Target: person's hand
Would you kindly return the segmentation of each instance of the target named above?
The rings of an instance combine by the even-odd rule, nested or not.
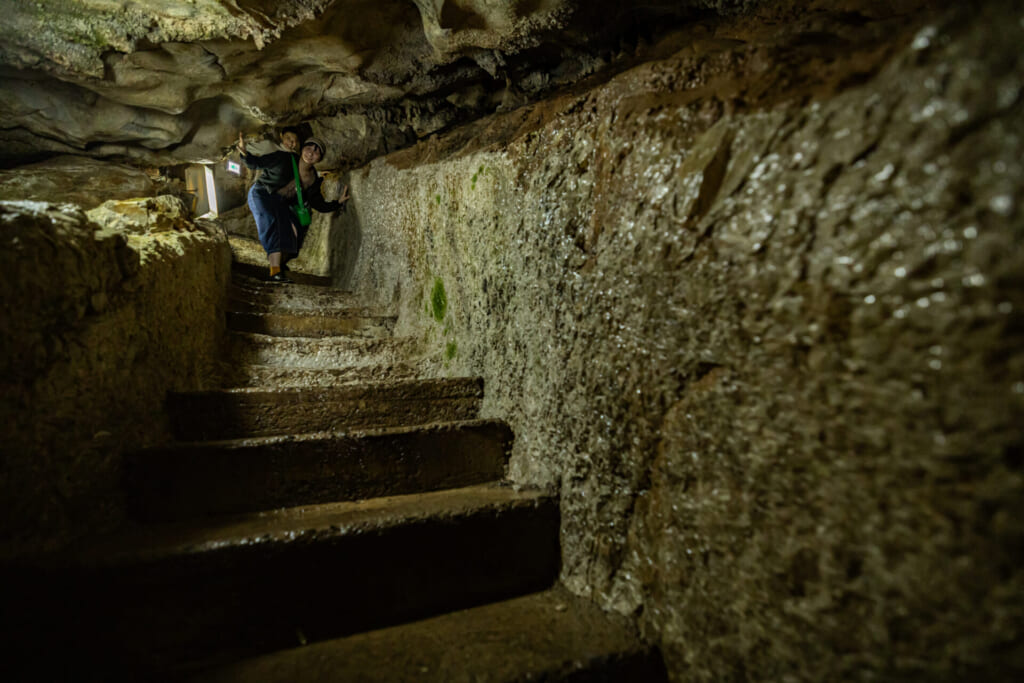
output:
[[[246,154],[246,144],[244,140],[243,136],[241,132],[239,132],[237,148],[242,155]]]
[[[350,197],[348,193],[348,185],[345,185],[342,190],[337,200],[339,203],[343,203],[347,201]]]

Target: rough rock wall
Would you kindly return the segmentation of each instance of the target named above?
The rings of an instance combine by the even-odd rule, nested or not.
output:
[[[353,206],[333,238],[335,276],[374,303],[399,303],[399,332],[419,336],[437,374],[482,373],[487,384],[485,413],[510,420],[517,436],[510,474],[520,484],[559,486],[562,500],[563,578],[572,589],[620,611],[633,612],[662,647],[675,680],[964,680],[972,674],[1001,681],[1024,669],[1024,473],[1022,469],[1024,374],[1023,140],[1024,18],[1011,2],[990,2],[902,25],[836,16],[740,36],[723,32],[674,57],[639,67],[587,93],[489,120],[376,162],[352,174]],[[482,149],[474,140],[502,139],[504,144]]]
[[[21,201],[0,201],[0,233],[5,247],[0,257],[0,460],[0,495],[4,509],[0,530],[5,555],[56,546],[76,536],[111,527],[122,520],[120,455],[126,450],[167,439],[162,407],[166,391],[201,388],[211,375],[222,333],[229,262],[228,246],[221,232],[196,229],[178,198],[165,196],[128,201],[110,201],[86,214],[76,205]]]
[[[105,162],[85,157],[69,156],[60,156],[43,162],[21,166],[14,170],[0,170],[0,200],[18,200],[70,202],[84,209],[91,209],[106,201],[152,196],[160,194],[181,194],[180,184],[165,178],[154,179],[136,167]]]
[[[488,103],[446,102],[452,92],[466,86],[469,94],[493,82],[501,89],[507,59],[536,44],[563,25],[577,4],[570,0],[541,0],[511,3],[480,0],[283,0],[238,3],[233,0],[147,1],[126,0],[114,9],[108,0],[0,0],[7,28],[0,37],[0,121],[0,163],[15,164],[57,153],[139,159],[158,164],[219,159],[239,131],[339,114],[334,126],[346,128],[345,143],[335,148],[358,159],[370,158],[382,145],[406,144],[407,137],[432,132]],[[659,0],[671,8],[678,0]]]
[[[0,165],[18,165],[61,153],[162,165],[219,160],[233,145],[239,130],[251,133],[269,126],[317,121],[318,132],[330,131],[335,142],[324,161],[327,168],[352,168],[438,131],[498,111],[507,111],[597,74],[621,69],[633,62],[652,38],[676,32],[698,17],[730,17],[754,11],[776,15],[769,22],[815,12],[824,6],[862,20],[893,12],[904,13],[929,0],[496,0],[284,0],[249,2],[230,0],[127,0],[113,4],[108,0],[0,0],[6,29],[0,36]]]

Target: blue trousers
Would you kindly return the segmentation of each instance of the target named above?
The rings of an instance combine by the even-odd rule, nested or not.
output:
[[[293,219],[289,200],[277,194],[270,192],[259,183],[255,183],[250,190],[248,196],[248,204],[253,214],[257,227],[260,242],[267,254],[278,252],[282,253],[282,263],[298,255],[308,231],[308,226],[304,227]]]

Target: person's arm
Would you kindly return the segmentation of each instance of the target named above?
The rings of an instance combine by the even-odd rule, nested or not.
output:
[[[326,201],[322,194],[322,178],[318,178],[306,193],[308,203],[311,207],[319,212],[327,213],[339,210],[345,208],[345,203],[348,199],[347,186],[343,189],[342,196],[336,201]]]
[[[280,156],[290,154],[287,152],[279,151],[264,155],[259,155],[244,153],[240,156],[243,163],[247,168],[255,170],[272,168],[277,166],[281,163]]]
[[[255,170],[269,168],[276,165],[277,161],[275,157],[283,153],[287,155],[287,152],[274,152],[264,155],[257,155],[248,153],[244,139],[240,132],[237,148],[242,162],[247,168]]]

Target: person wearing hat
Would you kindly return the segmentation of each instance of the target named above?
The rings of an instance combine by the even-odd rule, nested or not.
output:
[[[297,179],[301,183],[303,203],[320,212],[328,213],[340,209],[349,198],[347,185],[343,188],[339,200],[327,202],[322,195],[322,180],[314,167],[326,154],[326,146],[320,138],[312,137],[305,141],[298,153],[284,150],[262,155],[248,154],[243,136],[239,133],[238,149],[246,168],[262,170],[260,176],[250,189],[248,203],[257,225],[260,242],[268,256],[271,281],[290,282],[285,272],[287,261],[298,255],[309,228],[297,218],[294,210],[298,205]]]

